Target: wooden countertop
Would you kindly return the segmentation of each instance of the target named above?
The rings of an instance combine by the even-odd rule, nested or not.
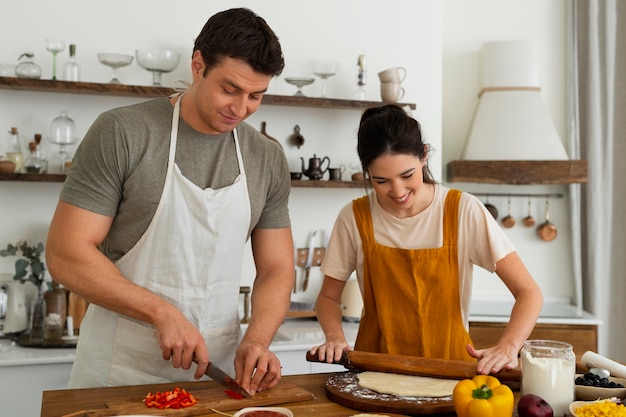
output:
[[[95,414],[80,413],[72,414],[84,410],[103,409],[105,401],[124,401],[130,398],[142,398],[149,392],[162,391],[172,389],[172,384],[161,384],[102,388],[43,391],[41,417],[58,417],[71,415],[75,417],[82,416],[92,416]],[[310,400],[280,404],[280,406],[289,408],[298,417],[348,417],[358,413],[358,411],[340,405],[328,399],[325,392],[325,383],[331,374],[327,373],[311,374],[284,376],[280,381],[295,385],[312,393],[315,397]],[[211,381],[190,382],[196,388],[205,389],[219,387],[218,383]],[[215,413],[207,413],[200,416],[215,416],[220,415]],[[450,414],[438,414],[438,416],[456,416],[455,412]],[[153,409],[146,408],[146,414],[150,414]],[[233,415],[238,410],[231,410]],[[398,414],[387,414],[392,417]]]

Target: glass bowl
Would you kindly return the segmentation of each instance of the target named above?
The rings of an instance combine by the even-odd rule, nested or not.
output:
[[[173,71],[177,68],[180,60],[180,53],[169,50],[147,49],[138,49],[135,54],[138,65],[142,68],[153,73],[153,85],[157,86],[161,86],[161,74]]]
[[[287,83],[293,85],[297,87],[297,92],[293,95],[296,96],[305,96],[302,91],[302,87],[305,86],[312,84],[315,80],[314,78],[306,77],[288,77],[284,79]]]
[[[98,53],[97,56],[100,63],[106,66],[113,68],[118,68],[130,65],[135,57],[131,55],[112,53]]]

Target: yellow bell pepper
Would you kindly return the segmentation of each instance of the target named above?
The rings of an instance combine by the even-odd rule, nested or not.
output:
[[[501,385],[498,379],[492,376],[484,375],[478,375],[471,379],[466,379],[459,382],[455,387],[453,391],[453,401],[455,410],[458,417],[511,417],[514,409],[514,397],[513,393],[509,387],[505,385]]]

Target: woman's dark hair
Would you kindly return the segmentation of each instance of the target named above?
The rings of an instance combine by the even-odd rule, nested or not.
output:
[[[244,60],[257,72],[266,75],[277,76],[282,73],[284,66],[284,60],[281,47],[278,38],[263,18],[246,8],[234,8],[217,13],[209,18],[195,41],[193,51],[200,50],[206,65],[204,76],[211,69],[221,62],[223,58],[227,57]]]
[[[402,108],[393,104],[390,104],[367,109],[362,115],[358,132],[357,150],[365,175],[373,161],[384,154],[403,154],[416,156],[421,160],[427,157],[428,147],[422,140],[421,126],[418,121],[408,115]],[[432,184],[436,183],[426,163],[422,169],[424,183]]]

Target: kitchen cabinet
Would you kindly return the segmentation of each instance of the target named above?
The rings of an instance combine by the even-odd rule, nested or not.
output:
[[[597,325],[591,324],[569,324],[537,323],[528,339],[556,340],[566,342],[571,344],[578,359],[587,351],[597,352],[598,344],[598,330]],[[507,324],[503,322],[484,322],[470,321],[470,335],[476,348],[480,349],[492,346],[496,344]]]
[[[175,92],[172,88],[157,86],[142,86],[119,84],[80,82],[73,82],[54,80],[31,79],[12,77],[0,77],[0,89],[6,89],[22,91],[31,91],[49,93],[61,93],[84,94],[108,96],[154,98],[166,96]],[[263,105],[272,105],[332,109],[364,109],[382,104],[383,102],[295,96],[287,96],[266,94],[263,99]],[[365,185],[360,181],[332,181],[292,180],[290,184],[294,187],[319,188],[361,188]],[[66,176],[59,174],[40,174],[12,173],[10,174],[0,174],[0,181],[63,182]],[[401,106],[408,106],[411,110],[416,108],[415,103],[397,103]]]

